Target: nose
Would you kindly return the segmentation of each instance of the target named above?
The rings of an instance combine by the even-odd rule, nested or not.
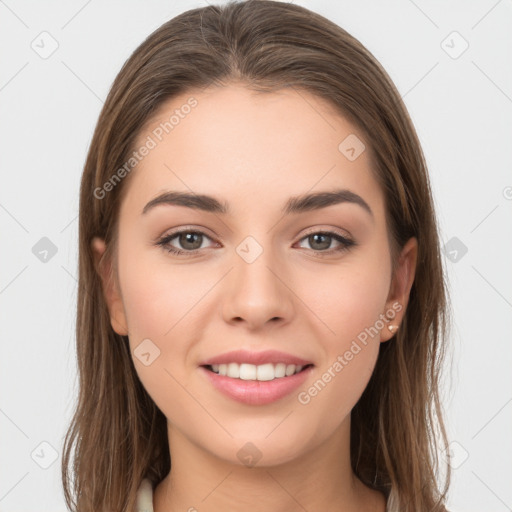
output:
[[[234,257],[234,267],[227,277],[226,289],[222,310],[225,321],[234,325],[244,323],[250,331],[263,328],[267,325],[283,325],[289,323],[295,313],[293,299],[293,292],[288,283],[287,272],[272,254],[270,250],[264,250],[254,261],[249,262],[238,256]]]

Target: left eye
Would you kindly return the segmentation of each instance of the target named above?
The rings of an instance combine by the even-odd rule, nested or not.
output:
[[[339,251],[344,250],[353,245],[355,245],[353,241],[336,233],[330,232],[316,232],[308,235],[300,240],[306,240],[314,250],[318,249],[321,252],[325,252],[330,253],[334,251]],[[339,245],[335,248],[331,248],[331,242],[336,241]]]

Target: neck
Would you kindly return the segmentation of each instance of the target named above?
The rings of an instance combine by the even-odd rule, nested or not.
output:
[[[154,512],[192,511],[213,512],[229,510],[241,510],[282,512],[311,510],[336,510],[340,512],[354,512],[358,510],[385,512],[385,500],[382,494],[364,485],[353,473],[350,462],[350,416],[347,421],[325,442],[314,449],[279,464],[267,466],[263,464],[264,457],[252,467],[221,459],[191,441],[172,426],[168,426],[169,445],[171,454],[171,471],[157,487],[154,494]]]

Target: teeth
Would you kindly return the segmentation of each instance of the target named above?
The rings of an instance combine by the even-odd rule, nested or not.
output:
[[[242,370],[237,363],[231,363],[227,365],[227,374],[229,377],[238,378],[245,378],[240,375]]]
[[[269,381],[274,379],[292,375],[301,371],[304,366],[291,364],[287,365],[283,363],[274,364],[270,363],[256,366],[256,365],[243,363],[239,365],[238,363],[231,363],[227,364],[217,364],[211,365],[212,371],[221,375],[233,378],[238,378],[242,380],[248,380]]]

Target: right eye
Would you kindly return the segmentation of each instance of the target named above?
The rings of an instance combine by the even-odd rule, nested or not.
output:
[[[177,255],[195,255],[199,250],[204,248],[203,243],[205,238],[211,240],[206,234],[200,231],[188,229],[183,229],[166,235],[160,239],[156,244],[159,245],[167,251]],[[181,248],[177,247],[170,243],[176,239]]]

